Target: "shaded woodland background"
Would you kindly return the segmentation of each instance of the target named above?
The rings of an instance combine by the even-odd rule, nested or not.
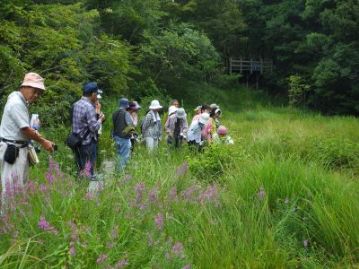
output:
[[[67,122],[70,104],[81,95],[81,85],[88,80],[98,81],[108,97],[126,95],[140,100],[154,96],[163,100],[170,96],[180,98],[193,89],[193,83],[211,83],[223,88],[242,80],[239,75],[227,75],[225,65],[229,57],[258,58],[273,59],[274,72],[266,74],[261,79],[261,87],[272,95],[283,97],[291,104],[316,110],[328,114],[359,115],[359,43],[358,39],[359,25],[359,3],[354,0],[293,0],[275,1],[253,0],[198,0],[182,1],[160,0],[82,0],[78,1],[62,0],[2,0],[0,8],[0,93],[3,104],[7,94],[17,88],[25,72],[32,70],[40,73],[45,77],[49,90],[39,105],[38,111],[57,123]]]

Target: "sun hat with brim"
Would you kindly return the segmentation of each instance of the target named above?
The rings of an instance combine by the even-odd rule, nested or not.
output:
[[[202,106],[200,106],[202,105],[198,106],[193,110],[196,112],[201,110]]]
[[[182,108],[178,108],[176,112],[176,117],[179,119],[184,119],[186,117],[186,113],[184,109]]]
[[[208,121],[210,117],[211,116],[207,113],[202,113],[199,119],[199,122],[203,124],[206,124]]]
[[[171,114],[177,113],[175,112],[179,109],[175,106],[170,106],[168,110],[168,115],[173,115]]]
[[[44,80],[40,75],[36,73],[30,72],[25,75],[22,83],[20,87],[30,87],[42,90],[45,90]]]
[[[139,110],[141,107],[138,103],[137,101],[133,101],[129,103],[129,108],[135,110]]]
[[[101,94],[102,92],[102,91],[98,88],[98,86],[96,82],[89,82],[87,83],[83,86],[83,94],[96,93],[100,93],[99,92],[100,90],[101,92],[100,92]]]
[[[218,127],[217,132],[218,135],[223,135],[221,136],[226,135],[227,135],[228,131],[226,127],[222,125]]]
[[[162,107],[159,102],[158,100],[152,100],[150,105],[149,108],[150,109],[152,110],[157,109],[161,109]]]
[[[214,103],[210,105],[211,110],[212,109],[216,109],[220,107],[216,104]]]
[[[119,101],[119,107],[121,108],[125,108],[126,110],[129,106],[129,100],[126,98],[121,98]]]

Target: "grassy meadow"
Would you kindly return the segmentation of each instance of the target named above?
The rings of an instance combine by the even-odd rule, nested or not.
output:
[[[59,144],[59,151],[49,158],[44,152],[40,153],[41,163],[33,169],[25,190],[16,190],[13,194],[12,212],[0,219],[0,268],[212,268],[359,268],[359,120],[353,117],[326,117],[310,112],[273,104],[260,92],[241,88],[222,91],[209,87],[196,90],[186,96],[184,107],[189,113],[199,100],[220,105],[223,111],[222,123],[229,128],[229,133],[236,143],[232,146],[210,147],[200,154],[191,151],[185,146],[179,150],[169,149],[163,140],[155,155],[149,155],[142,145],[138,145],[125,173],[114,173],[103,168],[102,161],[115,159],[114,148],[110,138],[111,112],[115,109],[117,100],[103,100],[107,118],[100,144],[99,169],[104,179],[105,186],[97,195],[88,191],[88,182],[73,177],[75,168],[70,152],[63,143],[69,128],[61,127],[43,130],[48,136]]]

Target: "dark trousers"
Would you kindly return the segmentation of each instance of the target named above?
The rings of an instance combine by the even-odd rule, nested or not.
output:
[[[179,136],[174,137],[170,136],[168,136],[167,141],[168,145],[171,145],[175,147],[176,148],[180,147],[182,145],[183,141],[183,137]]]
[[[95,140],[91,140],[91,142],[90,143],[86,145],[82,145],[75,150],[75,157],[78,169],[78,173],[79,172],[83,171],[86,167],[86,163],[89,162],[90,166],[89,172],[92,177],[94,174],[94,168],[96,163],[97,153],[97,143]]]

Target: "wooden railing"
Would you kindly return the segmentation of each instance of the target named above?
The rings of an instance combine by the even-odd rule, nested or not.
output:
[[[270,72],[270,74],[273,70],[273,62],[271,61],[261,59],[259,60],[255,60],[249,59],[251,60],[246,60],[239,58],[229,58],[228,68],[228,72],[230,73],[234,72],[238,72],[242,73],[246,71],[250,73],[259,72],[261,75],[265,72]]]

